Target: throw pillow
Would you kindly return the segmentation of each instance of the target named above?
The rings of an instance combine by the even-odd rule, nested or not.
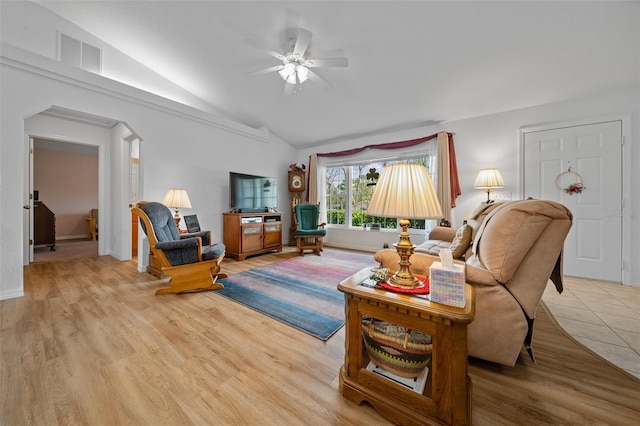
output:
[[[468,224],[463,224],[457,231],[455,236],[450,247],[451,252],[454,259],[459,259],[463,257],[467,249],[471,243],[472,229]]]

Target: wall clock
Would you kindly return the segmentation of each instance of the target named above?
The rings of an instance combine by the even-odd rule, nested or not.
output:
[[[288,176],[289,177],[288,182],[289,182],[288,186],[290,192],[303,192],[305,188],[305,175],[304,171],[289,171]]]

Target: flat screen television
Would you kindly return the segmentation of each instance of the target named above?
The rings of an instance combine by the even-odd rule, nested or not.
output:
[[[267,177],[233,172],[229,172],[229,185],[230,205],[231,211],[244,212],[263,212],[277,209],[278,203],[277,178],[271,177]]]

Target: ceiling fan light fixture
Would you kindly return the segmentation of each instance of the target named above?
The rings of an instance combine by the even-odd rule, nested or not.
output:
[[[307,80],[308,79],[309,71],[307,67],[303,65],[297,65],[296,68],[296,72],[298,76],[298,78],[300,82],[301,83]]]
[[[284,79],[287,83],[292,84],[302,83],[308,79],[309,73],[309,69],[305,65],[295,62],[289,62],[284,65],[284,68],[279,71],[280,76]]]
[[[284,68],[279,71],[280,76],[286,81],[289,82],[289,81],[293,76],[294,84],[295,82],[295,66],[294,64],[289,62],[284,65]]]
[[[244,41],[251,46],[261,49],[282,62],[282,64],[273,66],[250,73],[248,75],[254,75],[263,74],[277,70],[281,78],[286,82],[285,87],[285,94],[295,93],[310,76],[313,82],[322,82],[329,86],[332,86],[310,68],[321,67],[344,67],[348,66],[348,59],[344,57],[334,58],[323,58],[306,60],[305,56],[312,37],[312,33],[302,28],[298,28],[298,37],[289,39],[290,49],[287,53],[281,54],[261,42],[248,39]],[[293,91],[289,85],[296,87]]]

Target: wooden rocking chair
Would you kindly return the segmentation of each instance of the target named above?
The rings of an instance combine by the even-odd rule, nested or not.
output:
[[[308,203],[303,203],[295,205],[294,212],[294,217],[296,228],[294,235],[296,242],[298,252],[303,256],[305,250],[311,250],[319,256],[323,250],[323,239],[326,234],[325,223],[318,224],[319,212],[319,205]]]
[[[188,234],[180,234],[170,210],[162,204],[157,202],[139,202],[131,211],[140,218],[142,227],[149,241],[151,253],[150,259],[159,264],[162,275],[170,276],[170,287],[158,289],[155,294],[180,293],[221,289],[225,286],[215,281],[219,278],[227,278],[226,274],[219,273],[221,263],[225,255],[225,245],[220,243],[211,244],[211,231],[204,231]]]

